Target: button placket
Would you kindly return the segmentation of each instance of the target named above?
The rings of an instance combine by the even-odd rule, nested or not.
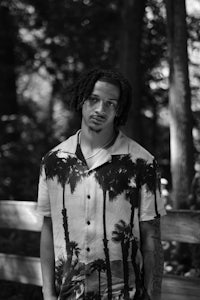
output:
[[[85,243],[86,257],[88,258],[90,255],[89,239],[90,233],[90,229],[89,225],[91,224],[90,217],[90,209],[91,201],[90,203],[91,197],[91,189],[92,183],[90,174],[88,174],[88,177],[86,181],[85,192],[86,197],[85,206],[85,222],[86,226],[85,231],[86,229],[85,238]]]
[[[96,207],[96,193],[97,183],[95,179],[95,178],[94,170],[87,179],[87,183],[86,198],[85,200],[87,204],[87,213],[85,221],[86,221],[86,232],[85,249],[89,248],[89,252],[87,249],[86,252],[85,250],[87,259],[90,260],[92,256],[93,258],[94,252],[94,248],[95,228],[95,220],[93,221],[95,215]]]

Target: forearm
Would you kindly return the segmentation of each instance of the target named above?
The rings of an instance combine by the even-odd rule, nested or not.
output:
[[[163,271],[163,258],[162,251],[161,249],[157,249],[154,253],[154,251],[144,251],[143,256],[144,254],[144,280],[145,286],[150,297],[150,299],[155,300],[160,300],[161,298],[161,287]],[[158,247],[161,248],[161,247],[162,246]]]
[[[57,299],[55,289],[55,272],[54,253],[53,240],[51,219],[49,218],[44,218],[44,222],[43,224],[41,236],[40,251],[41,266],[42,270],[43,286],[43,292],[44,300],[51,300]]]
[[[144,283],[151,300],[161,300],[161,288],[163,272],[163,264],[164,262],[163,253],[160,236],[160,219],[156,219],[151,221],[141,222],[141,232],[142,248],[141,248],[144,260]]]

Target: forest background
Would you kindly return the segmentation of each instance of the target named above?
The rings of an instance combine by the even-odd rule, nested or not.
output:
[[[131,81],[133,89],[133,101],[128,122],[123,131],[136,140],[156,156],[160,167],[163,186],[163,195],[168,209],[179,208],[200,209],[200,100],[200,0],[126,0],[48,0],[44,1],[34,0],[1,0],[0,5],[0,126],[1,130],[0,139],[0,200],[25,200],[36,201],[40,162],[43,155],[53,147],[75,132],[80,127],[80,121],[75,114],[68,110],[68,98],[67,89],[78,77],[81,72],[92,67],[117,68]],[[189,251],[185,245],[181,256],[176,253],[174,244],[164,244],[165,250],[165,272],[183,273],[189,276],[200,276],[200,258]],[[23,237],[12,232],[9,237],[6,230],[2,235],[0,246],[6,251],[11,252],[14,244],[19,253],[29,252],[37,257],[39,249],[34,246],[34,236],[30,234],[30,240],[23,244]],[[3,292],[1,299],[15,299]],[[26,299],[20,293],[16,299]]]

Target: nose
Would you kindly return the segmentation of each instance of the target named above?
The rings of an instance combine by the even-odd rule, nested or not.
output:
[[[101,100],[100,101],[99,100],[97,104],[96,102],[95,111],[100,113],[105,111],[105,107],[104,102],[105,101]]]

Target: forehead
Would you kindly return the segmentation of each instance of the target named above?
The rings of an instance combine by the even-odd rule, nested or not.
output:
[[[104,96],[110,98],[110,99],[114,99],[118,100],[120,95],[120,90],[118,86],[109,82],[98,80],[95,84],[92,93],[100,96]]]

